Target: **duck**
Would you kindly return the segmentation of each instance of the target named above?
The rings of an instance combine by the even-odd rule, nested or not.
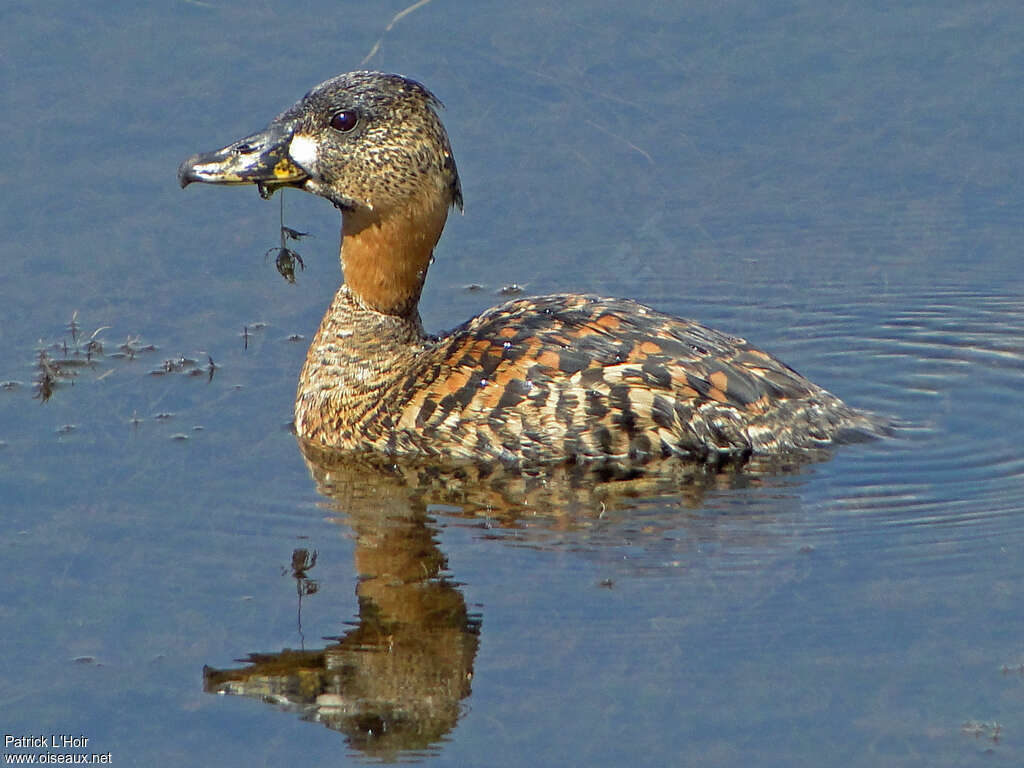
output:
[[[447,132],[440,118],[441,103],[423,84],[402,75],[357,70],[323,81],[261,130],[214,151],[192,155],[178,167],[179,184],[255,185],[265,200],[281,188],[300,189],[328,200],[341,212],[340,261],[344,277],[312,341],[300,375],[294,407],[294,430],[301,441],[324,450],[443,461],[468,461],[520,467],[560,463],[616,462],[641,465],[664,458],[715,464],[757,456],[782,457],[879,432],[873,415],[853,408],[774,357],[741,339],[626,299],[567,293],[510,300],[441,335],[426,334],[417,308],[427,273],[450,210],[464,207],[461,182]]]

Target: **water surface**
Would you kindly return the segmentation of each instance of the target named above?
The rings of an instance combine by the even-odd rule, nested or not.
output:
[[[0,170],[6,243],[0,265],[0,497],[4,502],[0,719],[6,734],[80,733],[117,764],[328,765],[417,760],[429,765],[1019,765],[1024,737],[1022,577],[1024,304],[1020,274],[1022,13],[1013,2],[827,5],[806,2],[564,5],[430,2],[383,30],[405,3],[108,3],[102,7],[11,2],[1,12],[9,163]],[[287,194],[286,223],[315,236],[298,245],[307,267],[290,286],[273,269],[279,211],[247,189],[176,188],[180,159],[254,131],[320,80],[358,66],[384,33],[370,66],[418,77],[441,97],[465,189],[466,216],[454,216],[436,254],[421,311],[430,330],[449,328],[495,302],[512,282],[532,293],[573,290],[628,296],[746,337],[853,404],[891,416],[900,425],[892,439],[843,447],[828,460],[787,473],[598,495],[585,486],[539,496],[512,482],[489,498],[457,484],[423,487],[381,469],[308,466],[288,430],[297,369],[338,278],[336,213],[321,201]],[[264,663],[301,662],[252,689],[276,702],[206,692],[253,653]],[[301,702],[326,659],[360,684],[358,702]],[[45,404],[33,398],[41,353],[79,363]],[[366,702],[400,699],[407,707],[383,717]]]

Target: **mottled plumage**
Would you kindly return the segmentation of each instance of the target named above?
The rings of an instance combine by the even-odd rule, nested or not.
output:
[[[490,461],[518,465],[611,459],[635,464],[670,455],[705,461],[812,449],[853,433],[874,433],[877,423],[745,341],[627,300],[561,294],[513,301],[488,311],[438,339],[424,334],[416,309],[430,257],[451,206],[461,206],[461,188],[446,134],[436,113],[436,99],[422,86],[399,76],[360,72],[340,76],[320,85],[263,131],[215,152],[187,159],[178,173],[182,182],[257,183],[267,193],[283,185],[296,186],[331,200],[343,213],[341,260],[346,277],[312,342],[300,379],[294,415],[297,434],[316,445],[345,450]]]

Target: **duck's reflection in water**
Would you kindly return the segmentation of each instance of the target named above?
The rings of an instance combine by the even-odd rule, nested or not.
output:
[[[366,755],[385,760],[432,748],[455,727],[470,689],[481,624],[480,617],[469,612],[458,584],[446,576],[446,559],[437,546],[435,525],[427,510],[432,505],[447,505],[446,516],[485,517],[489,526],[517,527],[527,513],[531,525],[549,529],[586,528],[610,512],[630,507],[633,499],[671,493],[677,505],[698,507],[709,489],[757,486],[763,476],[796,467],[782,465],[714,467],[673,462],[640,470],[561,466],[526,474],[470,465],[443,468],[427,464],[399,464],[384,458],[340,455],[303,445],[303,452],[319,491],[329,499],[338,521],[354,531],[359,617],[352,629],[323,649],[250,654],[241,669],[204,669],[204,690],[259,698],[345,734],[350,745]],[[315,566],[315,554],[297,549],[291,567],[301,598],[317,590],[310,573]]]
[[[357,589],[359,616],[353,628],[324,649],[250,654],[245,667],[237,669],[204,668],[205,691],[258,697],[346,735],[351,746],[369,755],[386,759],[411,750],[422,750],[439,741],[457,724],[462,700],[469,695],[480,625],[479,617],[470,614],[458,586],[445,575],[446,562],[435,541],[435,530],[423,503],[410,498],[410,490],[388,475],[373,474],[367,466],[336,461],[332,467],[309,464],[321,490],[332,499],[340,517],[355,533],[355,564],[359,577]],[[293,557],[293,572],[302,587],[306,574],[313,556]],[[304,561],[296,572],[296,559]]]

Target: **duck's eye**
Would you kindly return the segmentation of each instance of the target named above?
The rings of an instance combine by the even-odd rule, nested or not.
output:
[[[329,123],[332,128],[341,132],[350,132],[355,128],[359,120],[359,116],[357,112],[353,110],[344,110],[334,114]]]

